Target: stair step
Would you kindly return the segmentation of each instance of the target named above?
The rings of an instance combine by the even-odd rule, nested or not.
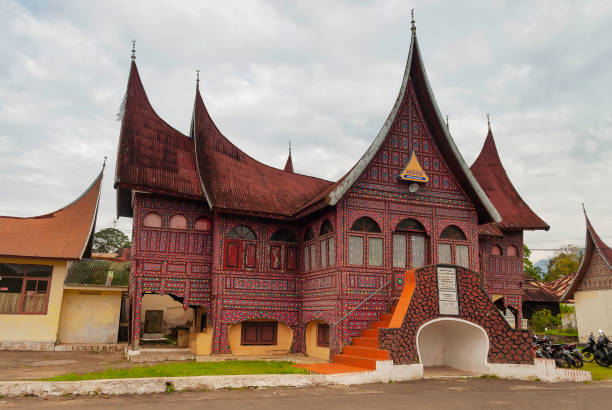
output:
[[[393,313],[386,313],[388,314],[383,314],[381,315],[379,320],[382,321],[390,322],[393,316]]]
[[[383,328],[387,328],[389,325],[389,321],[379,321],[371,323],[370,327],[373,329]]]
[[[376,359],[366,358],[357,356],[353,356],[344,354],[336,354],[332,356],[332,362],[339,363],[351,366],[359,367],[367,369],[376,370]]]
[[[381,350],[377,348],[358,346],[344,346],[343,350],[343,354],[351,356],[355,356],[374,359],[379,360],[389,360],[389,352],[386,350]]]
[[[378,329],[363,329],[361,334],[363,337],[378,338],[378,333],[379,335]]]
[[[378,348],[378,339],[374,337],[366,337],[360,336],[362,337],[355,337],[352,342],[354,346],[365,346],[367,347]]]

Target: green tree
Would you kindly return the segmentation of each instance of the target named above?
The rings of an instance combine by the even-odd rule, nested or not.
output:
[[[546,309],[543,309],[535,313],[534,313],[528,323],[530,328],[537,332],[542,332],[546,328],[552,329],[555,328],[559,328],[561,325],[561,320],[559,316],[553,316],[550,311]]]
[[[556,252],[554,257],[549,260],[548,271],[544,276],[543,280],[547,282],[553,281],[563,276],[576,272],[578,269],[582,260],[584,251],[580,248],[574,245],[566,245]]]
[[[524,255],[523,259],[524,273],[537,280],[541,280],[544,275],[543,271],[542,271],[541,267],[533,265],[529,258],[531,253],[530,249],[524,243],[523,247]]]
[[[117,229],[113,228],[106,228],[95,233],[93,243],[93,251],[97,253],[116,253],[123,248],[127,248],[131,246],[129,239],[124,233]]]

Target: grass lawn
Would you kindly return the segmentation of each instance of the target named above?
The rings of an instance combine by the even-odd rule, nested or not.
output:
[[[255,374],[307,374],[308,370],[294,367],[292,362],[282,361],[277,362],[273,361],[268,362],[262,361],[224,361],[220,362],[192,362],[170,363],[121,369],[115,369],[109,368],[104,371],[80,374],[76,373],[70,373],[45,379],[45,381],[69,381],[103,379],[130,378],[198,376],[205,375],[232,375]]]
[[[612,367],[603,367],[598,365],[594,362],[587,363],[585,362],[584,366],[581,370],[586,370],[591,372],[592,377],[593,381],[596,381],[612,379]]]
[[[548,331],[544,332],[537,332],[535,331],[533,332],[539,336],[543,336],[545,334],[563,336],[578,336],[578,333],[576,329],[548,329]]]

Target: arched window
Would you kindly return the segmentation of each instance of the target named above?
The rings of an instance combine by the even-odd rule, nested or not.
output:
[[[507,256],[514,257],[520,256],[519,255],[518,249],[515,246],[511,245],[507,247]]]
[[[255,234],[252,229],[244,225],[239,225],[235,227],[228,233],[227,238],[241,239],[256,240],[257,238]]]
[[[176,215],[172,216],[169,222],[169,227],[172,229],[179,229],[183,230],[187,229],[187,219],[182,215]]]
[[[469,246],[467,242],[467,238],[463,231],[458,227],[454,225],[450,225],[442,231],[438,245],[438,262],[441,263],[454,264],[468,268],[470,267],[469,259]]]
[[[304,237],[304,242],[307,242],[313,239],[314,239],[314,234],[311,228],[310,227],[306,229]]]
[[[350,265],[364,265],[364,261],[369,266],[383,266],[383,238],[379,235],[370,235],[372,234],[381,233],[381,229],[373,219],[368,217],[361,217],[354,222],[350,231],[362,234],[350,234],[348,238],[349,240],[349,249],[348,256]],[[363,250],[367,242],[367,250]],[[367,261],[364,260],[367,253]]]
[[[377,223],[371,218],[367,217],[361,217],[354,222],[350,230],[353,231],[379,233],[381,232],[381,230]]]
[[[440,238],[443,239],[461,240],[465,240],[467,239],[465,235],[461,229],[454,225],[450,225],[444,229],[440,235]]]
[[[333,227],[329,219],[325,219],[321,227],[320,234],[320,235],[324,235],[333,232]]]
[[[196,220],[195,224],[194,229],[198,231],[210,231],[211,229],[211,223],[209,219],[204,217],[201,217]]]
[[[256,256],[257,244],[254,242],[257,238],[252,229],[244,225],[240,225],[235,227],[228,233],[227,237],[225,255],[225,267],[231,269],[237,269],[241,268],[252,269],[256,267]]]
[[[283,242],[297,242],[297,238],[294,233],[285,228],[280,228],[271,235],[270,240],[270,241]]]
[[[321,238],[320,243],[321,265],[322,268],[335,265],[335,237],[332,235],[334,230],[332,225],[329,219],[325,219],[321,227],[320,234]]]
[[[409,218],[403,220],[397,225],[396,230],[393,235],[393,267],[398,268],[404,268],[409,267],[414,268],[426,265],[426,231],[423,225],[419,221]]]
[[[493,245],[491,248],[491,255],[496,256],[502,256],[502,251],[501,247],[497,245]]]
[[[152,212],[146,214],[143,220],[143,226],[146,227],[161,228],[162,226],[162,219],[160,215],[156,213]]]

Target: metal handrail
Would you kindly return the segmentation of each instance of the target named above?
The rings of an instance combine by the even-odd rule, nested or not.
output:
[[[373,296],[379,292],[385,287],[391,283],[393,279],[393,277],[390,278],[390,279],[375,291],[372,293],[349,312],[346,314],[341,318],[332,324],[330,327],[334,327],[335,326],[349,316],[366,302]]]

